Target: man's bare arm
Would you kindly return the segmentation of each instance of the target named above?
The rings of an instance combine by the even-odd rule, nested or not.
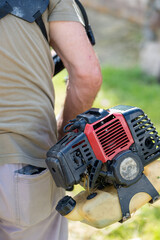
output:
[[[69,120],[75,118],[76,115],[85,111],[91,107],[96,96],[100,88],[102,82],[102,78],[99,63],[92,47],[85,32],[84,28],[81,23],[75,22],[50,22],[50,44],[61,58],[68,72],[69,76],[69,80],[67,84],[66,96],[65,99],[64,106],[60,114],[58,121],[58,128],[59,140],[63,135],[63,127],[67,124]]]

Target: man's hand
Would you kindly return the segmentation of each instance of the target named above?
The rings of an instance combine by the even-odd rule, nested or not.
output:
[[[50,22],[50,44],[60,57],[62,60],[68,72],[69,76],[69,80],[67,86],[66,95],[64,105],[59,117],[58,122],[58,136],[59,140],[64,134],[63,131],[63,127],[67,124],[69,120],[75,118],[77,114],[79,114],[87,110],[92,107],[93,102],[100,88],[102,81],[100,66],[92,46],[89,41],[84,28],[82,24],[77,22],[62,22]]]

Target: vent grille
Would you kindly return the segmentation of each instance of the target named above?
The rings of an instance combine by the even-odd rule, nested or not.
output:
[[[141,115],[131,121],[133,126],[136,137],[138,140],[140,144],[141,152],[145,160],[146,161],[150,159],[150,157],[154,157],[156,154],[160,152],[160,138],[153,124],[147,116],[148,115]]]
[[[129,141],[128,137],[120,121],[120,120],[115,118],[108,123],[104,124],[103,127],[102,127],[96,131],[95,132],[100,143],[107,158],[111,158],[111,156],[120,151],[121,151],[128,145]]]

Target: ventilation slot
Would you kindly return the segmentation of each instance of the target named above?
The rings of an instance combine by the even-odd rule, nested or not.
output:
[[[103,125],[105,126],[97,131],[96,132],[97,137],[101,145],[106,156],[109,157],[114,154],[118,151],[121,150],[121,152],[123,148],[126,147],[129,141],[128,137],[119,119],[115,119],[110,122],[110,123]]]
[[[90,161],[94,158],[93,157],[91,153],[89,148],[85,148],[84,150],[84,154],[85,154],[87,160]]]
[[[151,157],[155,157],[153,156],[160,152],[160,139],[156,130],[152,123],[148,118],[147,115],[141,115],[131,121],[132,122],[135,133],[136,136],[139,142],[141,147],[141,151],[143,155],[145,160],[146,160]],[[158,149],[157,150],[157,151],[154,150]]]

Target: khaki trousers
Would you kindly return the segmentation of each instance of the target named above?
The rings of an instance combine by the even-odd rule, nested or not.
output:
[[[16,172],[17,170],[22,168],[25,165],[19,164],[7,164],[0,166],[0,240],[68,240],[67,220],[58,213],[55,209],[55,207],[59,199],[61,199],[64,195],[63,189],[56,187],[48,170],[47,169],[38,174],[32,175],[24,175]]]

